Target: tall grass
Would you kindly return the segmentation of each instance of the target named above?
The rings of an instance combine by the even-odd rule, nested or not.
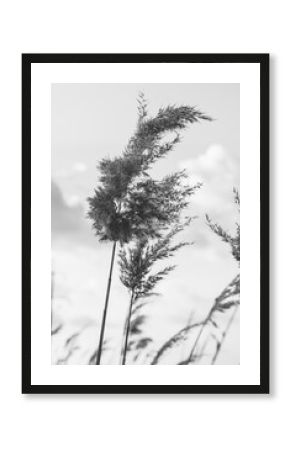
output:
[[[191,187],[180,189],[180,184],[183,174],[179,172],[167,177],[158,184],[148,176],[148,171],[156,161],[167,156],[180,141],[179,132],[191,124],[204,120],[212,119],[194,107],[188,106],[168,106],[164,108],[160,108],[154,117],[148,117],[147,103],[142,93],[138,99],[138,117],[136,129],[120,157],[104,158],[98,163],[99,183],[94,191],[94,195],[88,198],[89,207],[88,216],[93,221],[93,228],[100,241],[113,241],[113,246],[110,269],[102,318],[98,349],[98,354],[96,364],[100,365],[106,323],[106,319],[109,300],[112,274],[115,256],[116,243],[119,242],[121,246],[135,239],[141,239],[156,238],[160,237],[160,230],[167,227],[177,220]],[[173,133],[176,137],[164,143],[164,137]]]
[[[172,242],[174,237],[190,224],[191,219],[187,219],[184,223],[177,224],[168,232],[164,236],[152,241],[143,239],[139,240],[132,245],[122,249],[120,252],[120,280],[130,293],[130,304],[125,326],[125,339],[122,354],[122,365],[126,364],[129,337],[131,328],[131,324],[132,312],[137,313],[146,303],[146,298],[158,295],[155,291],[157,284],[165,278],[175,267],[174,265],[167,266],[155,273],[152,271],[156,263],[166,260],[174,255],[178,250],[187,245],[192,244],[189,242],[180,242],[176,244]]]
[[[162,347],[157,351],[151,363],[153,365],[158,364],[165,353],[174,347],[181,341],[189,338],[192,330],[197,331],[191,350],[187,358],[178,363],[182,365],[198,363],[203,356],[206,346],[210,340],[215,342],[215,350],[210,358],[211,364],[215,364],[225,339],[239,307],[240,301],[240,277],[239,273],[215,299],[211,308],[202,322],[190,325],[182,329],[172,337],[164,343]],[[206,215],[207,224],[215,234],[216,234],[226,243],[230,245],[232,255],[239,265],[240,257],[240,225],[236,222],[236,234],[232,235],[225,231],[219,224],[215,223]],[[233,308],[233,312],[230,317],[224,330],[221,332],[220,325],[219,314],[223,315]],[[240,207],[240,198],[238,190],[234,189],[234,199],[239,211]],[[200,347],[200,340],[202,344]]]

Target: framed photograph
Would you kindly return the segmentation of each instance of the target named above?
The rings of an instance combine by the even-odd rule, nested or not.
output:
[[[22,144],[23,148],[22,273],[22,393],[193,393],[269,393],[269,54],[22,54]]]

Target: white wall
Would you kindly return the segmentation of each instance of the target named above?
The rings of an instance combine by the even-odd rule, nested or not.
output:
[[[289,413],[289,348],[288,323],[290,315],[288,254],[289,256],[289,198],[287,194],[290,159],[289,136],[289,81],[290,77],[287,2],[281,0],[276,2],[190,1],[102,1],[17,1],[12,0],[1,7],[1,69],[0,73],[1,173],[1,276],[1,395],[0,407],[2,411],[0,443],[2,449],[45,449],[114,448],[138,449],[157,448],[174,449],[183,447],[235,449],[254,448],[272,449],[280,441],[283,448],[287,448]],[[77,396],[24,396],[20,394],[20,220],[21,68],[20,52],[271,52],[271,75],[272,211],[271,215],[273,240],[272,247],[272,323],[271,396],[146,396],[119,397]]]

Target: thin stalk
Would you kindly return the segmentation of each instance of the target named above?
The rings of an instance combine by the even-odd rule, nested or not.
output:
[[[114,241],[112,251],[110,268],[108,281],[104,308],[103,313],[101,328],[99,340],[98,352],[97,353],[96,365],[100,365],[101,363],[101,357],[103,344],[105,328],[107,312],[109,300],[111,286],[111,282],[114,263],[116,247],[116,241]]]
[[[191,360],[193,359],[196,348],[198,343],[200,339],[204,329],[206,325],[210,319],[215,309],[215,304],[211,309],[207,316],[203,322],[202,324],[199,332],[194,343],[193,347],[191,351],[188,359]]]
[[[235,307],[233,312],[224,331],[223,330],[221,341],[217,344],[216,351],[212,359],[211,364],[211,365],[215,364],[215,362],[220,352],[222,346],[230,328],[232,324],[238,309],[239,305],[238,303]]]
[[[125,340],[127,327],[128,325],[128,315],[127,315],[124,328],[122,338],[121,348],[120,353],[120,365],[122,365],[124,349]]]
[[[131,319],[132,309],[133,304],[134,292],[132,292],[130,302],[129,311],[127,320],[126,325],[126,330],[125,341],[123,351],[122,361],[122,365],[126,365],[126,356],[127,352],[128,340],[130,332]]]
[[[53,307],[54,291],[54,273],[52,270],[51,275],[51,334],[53,334]]]

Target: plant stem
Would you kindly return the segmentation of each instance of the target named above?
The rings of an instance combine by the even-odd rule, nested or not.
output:
[[[223,331],[221,340],[218,344],[216,348],[216,351],[212,359],[211,364],[211,365],[215,364],[215,362],[220,352],[222,346],[230,328],[232,324],[238,309],[239,305],[238,303],[235,307],[233,312],[224,331]]]
[[[196,348],[201,336],[206,325],[210,319],[215,309],[215,304],[211,309],[207,316],[203,322],[201,326],[200,330],[197,336],[192,349],[189,356],[189,360],[191,360],[193,359]]]
[[[111,284],[112,274],[114,263],[116,247],[116,241],[114,241],[112,251],[110,268],[108,281],[107,286],[106,296],[103,314],[101,328],[99,342],[98,350],[97,354],[96,365],[100,365],[104,336],[106,320],[110,292]]]
[[[127,315],[123,332],[122,339],[120,354],[120,364],[121,366],[123,361],[124,349],[126,333],[128,324],[128,315]]]
[[[202,324],[199,323],[197,324],[192,324],[182,329],[172,337],[168,340],[163,345],[157,352],[154,357],[151,363],[151,365],[157,365],[159,360],[166,350],[170,349],[172,346],[182,338],[190,331],[194,328]]]
[[[133,301],[134,296],[134,292],[132,292],[130,302],[128,317],[127,319],[126,326],[125,344],[124,345],[122,361],[122,365],[126,365],[126,358],[128,342],[128,339],[130,331],[131,318]]]

